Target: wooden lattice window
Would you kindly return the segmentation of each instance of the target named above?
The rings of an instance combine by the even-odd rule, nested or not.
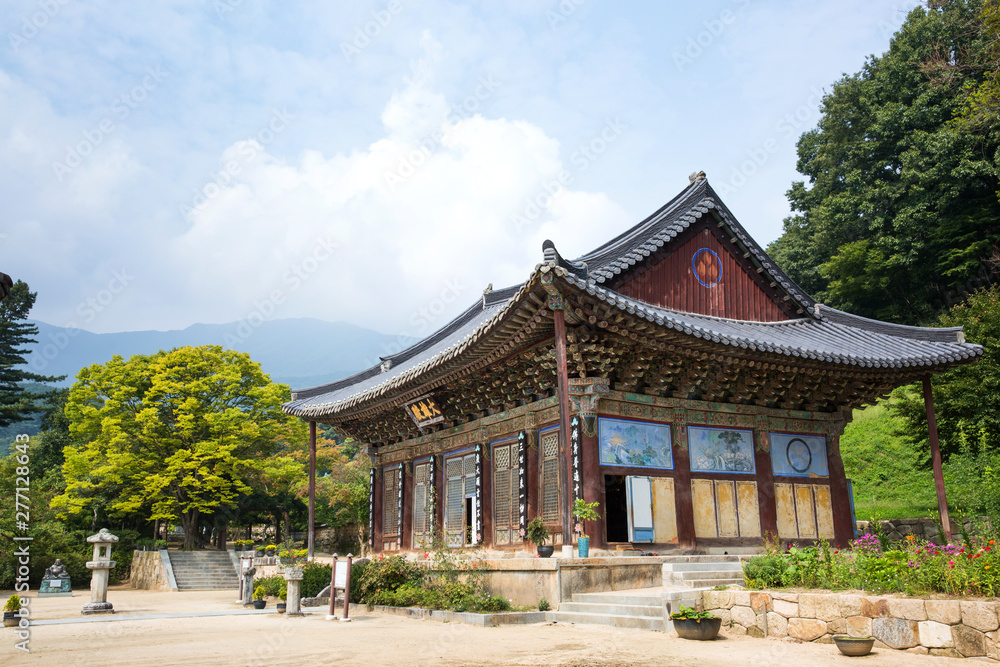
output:
[[[493,505],[494,543],[499,545],[517,543],[521,541],[519,533],[519,475],[517,454],[518,448],[517,443],[495,446],[493,452]]]
[[[433,499],[433,481],[430,477],[430,461],[414,465],[413,517],[412,522],[412,540],[413,548],[422,548],[430,546],[433,539],[434,510]]]
[[[541,513],[544,523],[561,523],[560,508],[559,465],[559,434],[557,430],[541,435],[540,442],[541,456],[540,483]]]
[[[476,529],[473,511],[476,505],[476,474],[475,453],[447,459],[445,464],[446,486],[445,521],[446,540],[449,546],[458,547],[473,544],[475,540]],[[466,502],[471,498],[472,503]]]
[[[383,537],[398,537],[400,528],[401,518],[398,511],[398,496],[401,471],[399,467],[384,470],[383,491]]]

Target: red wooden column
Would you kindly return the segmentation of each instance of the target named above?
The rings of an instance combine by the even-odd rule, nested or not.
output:
[[[573,544],[572,523],[572,460],[570,444],[569,422],[570,418],[567,355],[565,317],[562,308],[562,297],[558,297],[558,309],[553,308],[556,300],[550,295],[550,306],[553,310],[555,333],[555,350],[557,366],[557,389],[559,405],[560,443],[564,458],[564,465],[560,467],[560,480],[563,492],[562,531],[562,545],[569,545]]]
[[[410,550],[412,547],[412,526],[413,504],[412,500],[413,488],[413,478],[412,461],[403,461],[400,470],[400,483],[403,493],[403,499],[399,530],[400,550]]]
[[[946,494],[942,466],[942,462],[936,425],[936,419],[932,392],[931,375],[926,373],[923,377],[923,391],[928,427],[929,440],[932,456],[932,464],[941,523],[946,539],[950,542],[952,538],[951,525],[947,504]]]
[[[845,472],[839,448],[839,433],[830,434],[828,442],[828,459],[835,540],[836,545],[845,548],[854,537],[855,527],[852,523],[849,492],[847,485]],[[838,431],[843,431],[841,426]]]
[[[529,522],[535,517],[540,515],[540,478],[540,464],[539,460],[540,454],[539,435],[537,425],[532,417],[530,424],[526,425],[525,431],[527,436],[528,442],[526,453],[526,485],[527,507],[527,521]]]
[[[754,433],[755,441],[755,462],[757,473],[758,509],[762,538],[772,534],[776,540],[778,535],[775,491],[773,471],[770,452],[769,431],[766,423],[759,424]]]
[[[316,437],[317,429],[315,421],[309,421],[309,471],[308,502],[308,541],[307,545],[308,553],[308,559],[312,559],[314,555],[315,537],[315,484],[316,462]]]
[[[478,527],[482,538],[480,542],[481,546],[494,546],[493,517],[493,455],[488,436],[484,434],[482,441],[482,463],[481,496],[480,501],[482,509],[482,524]]]
[[[684,551],[693,551],[696,546],[693,503],[690,466],[688,450],[686,410],[675,410],[671,434],[675,473],[675,502],[678,536],[678,549]]]
[[[382,466],[377,466],[373,490],[373,507],[372,511],[373,515],[372,548],[373,552],[382,552],[383,548],[382,527],[382,523],[383,515],[382,511],[383,501],[383,475]]]
[[[605,503],[603,478],[600,472],[599,449],[598,435],[595,429],[592,434],[588,436],[587,417],[581,416],[583,423],[581,430],[581,472],[583,480],[583,499],[589,503],[596,502],[600,503],[598,510],[602,517],[596,521],[586,521],[585,532],[590,536],[591,548],[602,548],[606,547],[605,536],[605,529],[606,503]],[[596,422],[596,417],[589,418]]]

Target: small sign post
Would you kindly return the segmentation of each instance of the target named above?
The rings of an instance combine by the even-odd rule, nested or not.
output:
[[[344,590],[344,604],[342,622],[350,622],[349,614],[350,594],[351,570],[353,559],[353,554],[348,554],[346,561],[339,561],[338,556],[334,554],[331,568],[330,601],[329,611],[326,620],[336,620],[335,610],[336,590],[340,589]]]

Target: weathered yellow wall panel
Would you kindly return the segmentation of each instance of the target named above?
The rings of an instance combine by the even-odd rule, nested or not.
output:
[[[737,537],[739,533],[736,509],[735,484],[731,481],[716,481],[716,503],[718,519],[718,527],[719,537]]]
[[[799,537],[797,527],[797,523],[795,511],[795,504],[793,488],[791,484],[783,483],[777,483],[775,486],[775,494],[778,536],[783,539],[794,539]]]
[[[692,497],[696,537],[709,538],[714,538],[718,536],[716,525],[716,512],[714,494],[714,484],[712,480],[698,479],[693,479],[691,483],[692,487]]]
[[[761,531],[760,525],[757,486],[755,482],[737,482],[737,501],[740,537],[760,537]]]
[[[795,503],[799,537],[802,538],[814,539],[817,537],[812,485],[795,485]]]
[[[677,543],[678,539],[675,502],[674,480],[672,478],[652,477],[653,518],[654,524],[654,542],[659,543]]]
[[[829,486],[814,485],[815,502],[818,527],[818,533],[821,538],[832,539],[835,537],[831,494]]]

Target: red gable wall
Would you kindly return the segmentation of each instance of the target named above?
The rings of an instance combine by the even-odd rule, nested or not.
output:
[[[792,311],[781,308],[765,288],[765,284],[746,260],[733,254],[729,243],[718,239],[709,226],[704,226],[685,241],[672,248],[670,254],[662,258],[652,257],[647,260],[652,265],[635,267],[612,286],[615,291],[651,304],[676,310],[732,319],[759,321],[780,321],[797,317]],[[699,270],[696,276],[692,261]]]

